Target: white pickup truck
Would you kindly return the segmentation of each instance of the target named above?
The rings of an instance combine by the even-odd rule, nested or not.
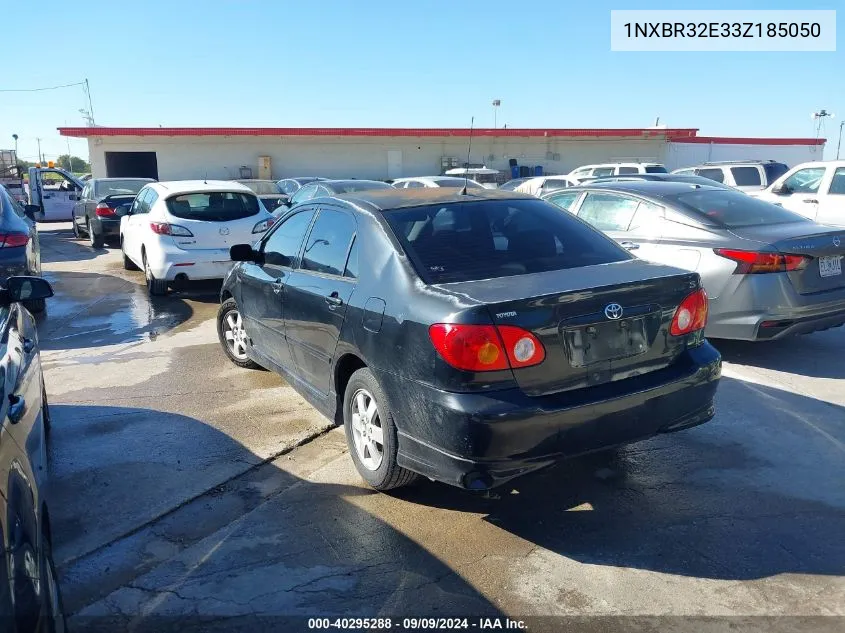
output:
[[[53,167],[32,167],[28,169],[29,181],[29,207],[38,207],[33,209],[35,220],[40,222],[71,221],[74,206],[80,195],[84,184],[72,174],[62,169]],[[55,184],[46,184],[45,174],[54,174],[60,177],[52,179]]]

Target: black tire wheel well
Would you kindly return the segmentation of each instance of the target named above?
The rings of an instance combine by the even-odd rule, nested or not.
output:
[[[350,378],[354,373],[360,369],[367,367],[366,363],[357,356],[351,353],[347,353],[338,360],[335,369],[335,389],[337,397],[337,405],[335,415],[335,423],[339,425],[343,424],[343,405],[346,388]]]

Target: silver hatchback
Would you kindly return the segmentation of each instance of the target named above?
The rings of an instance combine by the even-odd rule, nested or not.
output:
[[[709,298],[710,316],[705,334],[716,339],[767,340],[839,326],[845,323],[845,276],[842,271],[842,261],[845,256],[845,229],[818,224],[780,207],[738,192],[710,186],[670,182],[618,182],[573,188],[548,194],[544,199],[571,212],[619,242],[642,259],[699,272]]]

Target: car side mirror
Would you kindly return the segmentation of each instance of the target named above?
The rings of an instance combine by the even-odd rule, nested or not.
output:
[[[772,186],[771,192],[775,194],[781,195],[789,193],[789,188],[783,183]]]
[[[53,296],[53,291],[49,282],[40,277],[28,276],[12,276],[7,279],[6,283],[6,287],[4,291],[6,302],[11,303],[34,300],[45,299]]]
[[[29,205],[24,205],[24,213],[27,218],[34,222],[36,221],[35,214],[41,211],[39,205],[31,205],[27,204]]]
[[[256,263],[260,258],[260,253],[255,250],[250,244],[237,244],[230,247],[230,257],[233,262],[245,262]]]
[[[124,204],[117,206],[114,210],[115,214],[119,217],[127,216],[131,214],[131,203]]]

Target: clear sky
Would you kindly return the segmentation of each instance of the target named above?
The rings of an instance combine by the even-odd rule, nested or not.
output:
[[[656,120],[673,127],[697,127],[706,135],[753,136],[813,136],[812,112],[824,108],[838,115],[823,128],[831,155],[845,109],[845,1],[836,1],[696,2],[639,1],[636,8],[837,9],[838,50],[834,53],[631,53],[610,51],[609,30],[611,8],[633,8],[624,2],[544,0],[426,0],[313,0],[306,2],[283,0],[175,0],[7,1],[1,10],[4,61],[0,89],[39,88],[89,79],[97,124],[120,126],[290,126],[467,127],[474,114],[477,126],[493,127],[492,99],[501,99],[497,124],[512,127],[646,127]],[[0,148],[13,147],[12,133],[18,133],[21,158],[34,160],[38,136],[48,157],[67,152],[68,142],[55,131],[59,125],[84,125],[79,109],[87,106],[81,87],[39,92],[0,92]],[[87,157],[86,141],[70,139],[72,152]]]

